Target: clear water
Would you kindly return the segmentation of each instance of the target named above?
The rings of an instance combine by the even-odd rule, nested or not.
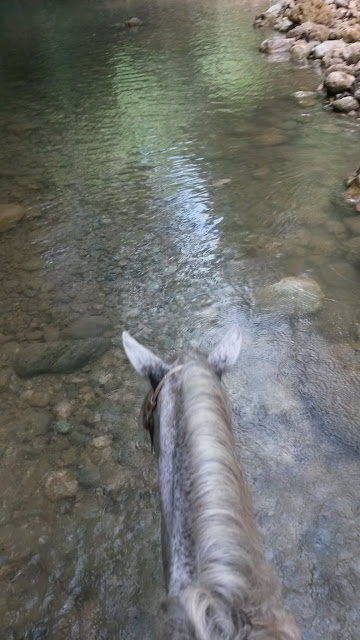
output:
[[[292,96],[297,89],[315,89],[320,80],[312,69],[295,69],[288,63],[271,63],[257,52],[262,35],[251,30],[256,6],[236,1],[197,0],[36,2],[2,0],[0,11],[1,97],[0,201],[24,204],[30,216],[0,238],[1,275],[0,308],[1,509],[0,638],[99,640],[153,638],[152,626],[163,591],[159,535],[159,502],[155,461],[146,438],[138,428],[137,417],[145,385],[138,380],[123,356],[120,339],[124,326],[166,358],[187,345],[209,347],[234,320],[243,326],[244,345],[239,364],[227,379],[240,451],[253,492],[256,512],[269,556],[282,580],[286,602],[298,619],[305,640],[360,638],[360,514],[358,494],[360,433],[358,333],[360,276],[349,247],[350,233],[344,223],[355,211],[342,201],[343,179],[358,166],[359,127],[356,121],[325,114],[320,103],[302,108]],[[75,373],[17,378],[11,364],[27,343],[53,342],[75,318],[91,315],[107,318],[112,324],[112,349]],[[315,277],[326,296],[320,311],[311,317],[261,313],[254,307],[253,290],[290,275]],[[49,472],[63,469],[81,481],[76,498],[50,502],[44,491]],[[135,14],[145,22],[140,29],[121,29],[121,22]],[[92,441],[100,435],[110,436],[111,445],[98,450]],[[62,433],[64,415],[70,430]]]

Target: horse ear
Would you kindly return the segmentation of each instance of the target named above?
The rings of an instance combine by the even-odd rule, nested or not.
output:
[[[223,338],[210,353],[208,357],[208,361],[218,376],[220,376],[227,370],[234,365],[239,355],[242,339],[241,332],[238,326],[234,326],[227,332]]]
[[[167,372],[171,368],[149,350],[132,337],[125,330],[122,335],[123,344],[126,355],[136,371],[142,376],[149,379],[153,387],[156,387]]]

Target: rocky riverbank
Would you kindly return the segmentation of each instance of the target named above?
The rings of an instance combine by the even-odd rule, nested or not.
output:
[[[299,65],[315,64],[323,74],[323,79],[318,91],[326,98],[327,108],[339,113],[358,116],[360,107],[360,0],[284,0],[273,5],[265,12],[255,18],[255,27],[271,27],[285,35],[281,38],[267,39],[260,45],[260,50],[278,60],[290,59]]]

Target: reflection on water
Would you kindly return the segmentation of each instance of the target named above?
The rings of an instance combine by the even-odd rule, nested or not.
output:
[[[343,177],[357,166],[359,129],[356,121],[328,116],[319,105],[300,107],[292,97],[295,89],[314,89],[319,81],[311,70],[293,70],[288,64],[270,63],[256,50],[261,36],[252,30],[253,11],[244,2],[190,1],[119,2],[1,2],[1,102],[0,201],[23,203],[29,214],[16,228],[0,236],[1,282],[0,328],[1,486],[0,636],[8,639],[33,638],[75,639],[153,638],[152,625],[163,591],[159,545],[159,504],[155,461],[136,421],[144,388],[125,361],[119,338],[124,327],[168,357],[184,345],[207,346],[234,320],[244,327],[244,349],[236,370],[228,379],[237,437],[254,495],[257,514],[270,558],[283,580],[285,597],[302,627],[304,640],[359,637],[359,525],[358,492],[360,427],[357,394],[359,378],[359,287],[357,223],[341,198]],[[312,316],[261,313],[254,305],[254,291],[290,275],[315,278],[325,295],[320,311]],[[48,372],[54,365],[55,352],[68,372],[21,378],[15,372],[39,359]],[[142,28],[125,30],[120,23],[133,14],[144,21]],[[101,354],[77,370],[76,360],[93,350]]]

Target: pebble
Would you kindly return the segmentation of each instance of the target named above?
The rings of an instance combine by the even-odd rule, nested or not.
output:
[[[99,436],[93,439],[91,445],[97,449],[103,449],[110,446],[112,442],[112,438],[109,436],[104,435],[106,436]]]

